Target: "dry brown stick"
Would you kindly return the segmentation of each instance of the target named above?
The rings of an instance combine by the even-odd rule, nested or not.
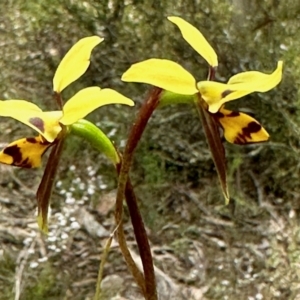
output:
[[[23,272],[24,270],[29,257],[30,253],[34,248],[36,244],[36,237],[31,243],[31,244],[21,251],[17,259],[17,264],[15,278],[15,300],[19,300],[21,295],[21,289]]]

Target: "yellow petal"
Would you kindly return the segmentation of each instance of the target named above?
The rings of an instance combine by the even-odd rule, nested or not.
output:
[[[51,111],[47,112],[43,112],[38,115],[35,117],[30,119],[29,122],[33,125],[32,128],[34,128],[49,142],[53,142],[57,137],[61,131],[62,129],[60,124],[59,121],[63,114],[62,111]]]
[[[197,86],[203,100],[208,104],[208,108],[209,112],[214,113],[216,113],[225,102],[229,101],[228,97],[229,95],[233,98],[231,100],[239,98],[251,92],[242,90],[238,90],[238,85],[234,86],[236,90],[231,90],[232,86],[227,84],[211,81],[200,81],[202,82],[198,82]]]
[[[23,100],[6,100],[4,101],[0,101],[0,116],[13,118],[19,121],[32,128],[45,137],[46,141],[52,142],[56,138],[58,134],[61,130],[61,128],[58,122],[59,118],[62,116],[62,112],[58,111],[50,112],[44,112],[37,106],[30,102]]]
[[[67,53],[62,60],[57,69],[53,79],[53,90],[58,93],[62,92],[63,89],[76,80],[85,73],[90,63],[90,59],[91,53],[94,47],[104,40],[97,36],[92,36],[90,37],[86,37],[78,41]]]
[[[273,73],[269,74],[261,73],[263,72],[253,71],[243,72],[235,75],[230,78],[228,82],[228,84],[244,84],[243,90],[248,90],[260,92],[264,92],[268,91],[278,85],[282,78],[282,72],[283,62],[279,61],[276,69]]]
[[[35,168],[40,166],[42,156],[45,152],[52,144],[46,141],[40,136],[37,137],[29,138],[24,138],[16,141],[10,144],[3,149],[0,153],[0,163],[26,168]]]
[[[209,81],[204,81],[198,82],[197,87],[203,99],[205,100],[209,107],[208,110],[212,113],[216,113],[224,103],[240,98],[253,92],[264,92],[268,91],[276,86],[281,81],[282,75],[282,61],[279,61],[276,70],[271,74],[267,74],[259,72],[254,71],[246,72],[241,73],[234,76],[229,80],[227,84]]]
[[[213,67],[217,67],[218,65],[218,61],[217,56],[214,50],[204,37],[199,30],[186,21],[179,17],[168,17],[169,20],[178,26],[181,32],[184,39],[189,43],[192,48],[196,51],[207,61],[209,65]]]
[[[10,117],[14,118],[14,115],[20,113],[17,111],[21,111],[25,113],[40,112],[42,111],[38,106],[32,103],[25,100],[0,100],[0,116],[6,117]]]
[[[70,125],[83,118],[91,112],[100,107],[109,104],[123,104],[133,106],[134,102],[130,99],[115,91],[111,89],[102,89],[102,90],[98,87],[90,87],[81,90],[76,94],[67,102],[63,108],[63,116],[59,122],[65,125]]]
[[[248,115],[240,112],[236,112],[228,110],[221,108],[219,112],[213,115],[219,122],[224,130],[224,135],[227,141],[231,143],[238,144],[245,144],[261,142],[269,140],[269,135],[259,122],[254,119]]]
[[[191,74],[178,64],[174,62],[169,60],[159,59],[149,59],[144,61],[134,64],[122,75],[122,80],[128,82],[137,82],[150,84],[172,92],[174,93],[186,95],[192,95],[197,93],[196,82],[194,78]]]

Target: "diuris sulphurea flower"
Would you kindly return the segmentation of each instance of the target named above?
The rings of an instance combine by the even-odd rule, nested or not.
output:
[[[41,158],[48,148],[53,147],[39,188],[37,193],[38,203],[38,219],[40,227],[45,231],[47,230],[47,212],[53,183],[63,144],[66,136],[71,132],[72,126],[88,126],[87,123],[81,122],[83,118],[96,109],[102,106],[110,104],[122,104],[133,106],[133,101],[112,89],[106,88],[102,89],[96,86],[88,87],[79,91],[63,105],[61,93],[65,88],[84,74],[89,66],[91,53],[96,46],[104,40],[97,36],[89,36],[81,39],[69,50],[60,63],[55,73],[53,80],[53,90],[59,106],[59,110],[51,111],[42,111],[37,105],[25,100],[0,100],[0,117],[10,117],[25,124],[35,130],[39,135],[35,137],[23,138],[13,142],[3,149],[0,153],[0,163],[29,168],[39,167],[41,164]]]
[[[224,107],[225,103],[237,99],[254,92],[266,92],[278,85],[282,77],[282,70],[283,62],[279,61],[275,70],[270,74],[254,71],[243,72],[235,75],[230,78],[227,83],[213,82],[218,64],[218,59],[214,50],[199,30],[186,21],[179,17],[172,16],[167,18],[179,28],[184,39],[198,54],[204,58],[209,65],[209,74],[207,80],[197,82],[193,75],[177,63],[166,59],[151,58],[147,60],[133,64],[122,76],[122,80],[128,82],[137,82],[150,84],[161,88],[165,90],[160,99],[161,105],[176,103],[180,103],[180,97],[184,103],[191,102],[195,103],[198,111],[200,115],[209,146],[217,169],[226,203],[229,201],[229,196],[226,179],[226,174],[225,151],[219,133],[219,127],[223,129],[225,138],[228,142],[236,144],[244,144],[262,142],[268,140],[269,135],[259,122],[250,116],[244,113],[230,111]]]

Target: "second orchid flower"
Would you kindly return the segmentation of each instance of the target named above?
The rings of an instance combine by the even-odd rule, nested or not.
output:
[[[266,92],[278,85],[282,77],[282,71],[283,61],[278,61],[277,67],[273,73],[267,74],[256,71],[242,72],[231,77],[227,83],[222,83],[213,81],[218,64],[217,54],[198,29],[179,17],[167,17],[171,22],[178,26],[184,38],[196,52],[206,60],[209,65],[209,71],[208,80],[197,82],[194,76],[177,63],[169,60],[153,58],[132,65],[122,76],[122,80],[128,82],[136,82],[152,84],[165,90],[166,98],[163,94],[161,98],[161,103],[167,102],[168,104],[172,103],[172,96],[169,92],[174,93],[173,97],[174,103],[178,103],[181,95],[183,102],[195,102],[199,112],[206,135],[218,173],[226,203],[229,201],[229,196],[226,179],[226,174],[225,151],[220,138],[218,127],[222,128],[224,132],[224,136],[228,142],[238,144],[244,144],[262,142],[268,140],[269,135],[257,120],[246,114],[236,111],[231,111],[224,108],[224,103],[237,99],[254,92]]]

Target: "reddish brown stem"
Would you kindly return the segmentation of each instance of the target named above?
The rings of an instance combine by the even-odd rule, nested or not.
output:
[[[152,115],[159,102],[160,95],[162,90],[158,88],[154,88],[150,93],[146,102],[142,106],[137,117],[135,122],[132,127],[129,136],[123,156],[123,161],[120,167],[119,174],[118,190],[117,193],[115,218],[118,225],[122,221],[123,207],[123,200],[125,196],[136,238],[139,249],[144,271],[146,295],[145,294],[147,300],[157,300],[156,286],[153,262],[151,251],[146,231],[138,207],[135,195],[131,184],[129,180],[129,172],[133,157],[134,152],[150,118]],[[123,228],[119,226],[118,236],[123,229]]]

